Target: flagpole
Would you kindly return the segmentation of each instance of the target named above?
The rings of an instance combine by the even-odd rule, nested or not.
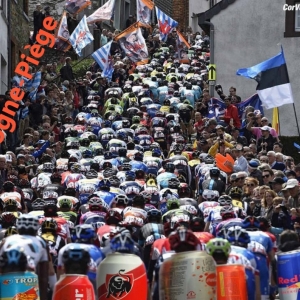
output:
[[[296,112],[295,105],[296,104],[292,103],[295,116],[298,133],[299,137],[300,135],[300,133],[298,120]]]
[[[279,107],[277,108],[278,118],[278,136],[280,136],[280,120]]]

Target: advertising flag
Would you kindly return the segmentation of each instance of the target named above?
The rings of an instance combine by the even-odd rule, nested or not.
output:
[[[284,55],[282,47],[281,52],[275,56],[252,67],[237,70],[237,75],[243,76],[248,78],[255,79],[258,83],[256,90],[261,100],[263,105],[266,109],[270,109],[275,107],[279,107],[286,104],[294,103],[288,72]]]
[[[114,69],[113,66],[113,60],[110,54],[110,50],[112,42],[113,41],[111,41],[107,43],[107,44],[100,48],[92,54],[92,56],[98,64],[102,70],[102,76],[107,78],[110,80],[111,80]]]
[[[66,12],[64,12],[62,17],[60,23],[57,34],[57,37],[65,41],[69,40],[70,35],[69,33],[67,21]]]
[[[66,10],[71,14],[77,14],[88,6],[92,4],[91,1],[87,0],[66,0]]]
[[[145,24],[150,24],[151,20],[151,12],[154,7],[154,3],[150,0],[137,0],[137,21],[139,21]]]
[[[110,20],[113,18],[115,5],[115,0],[109,0],[109,1],[104,4],[104,5],[97,9],[94,13],[87,17],[87,23],[89,24],[104,20]]]
[[[156,9],[156,13],[159,27],[160,33],[160,40],[165,42],[167,40],[168,36],[172,29],[178,26],[178,22],[174,20],[159,9],[160,8],[155,7]]]
[[[190,48],[190,46],[188,42],[186,40],[182,34],[179,30],[176,30],[177,34],[177,46],[178,58],[182,58],[183,57],[182,52],[186,53],[185,50]]]
[[[126,56],[130,58],[130,60],[138,65],[145,64],[148,62],[148,51],[145,40],[142,34],[140,26],[144,25],[139,22],[137,22],[132,25],[126,29],[117,36],[116,35],[115,40],[119,42],[120,47],[124,50]]]
[[[85,46],[92,42],[94,39],[93,35],[90,33],[86,20],[86,16],[84,16],[71,35],[69,39],[70,42],[73,48],[78,55],[81,56],[81,50],[85,48]]]

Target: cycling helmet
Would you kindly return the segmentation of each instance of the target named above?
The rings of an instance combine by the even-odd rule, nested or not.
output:
[[[4,237],[5,238],[12,235],[18,234],[17,228],[15,226],[11,226],[7,228],[5,232]]]
[[[133,171],[126,171],[125,174],[125,180],[128,181],[134,181],[136,178],[135,172]]]
[[[36,198],[31,204],[33,211],[43,210],[45,205],[45,201],[44,200],[40,198]]]
[[[105,202],[99,197],[93,196],[95,197],[91,197],[88,201],[88,203],[90,211],[107,211]]]
[[[12,268],[17,266],[18,270],[26,271],[26,270],[28,263],[27,256],[24,249],[21,245],[17,246],[12,247],[14,248],[9,247],[8,249],[4,250],[0,258],[0,267],[4,269],[7,267]]]
[[[248,231],[258,231],[260,227],[260,222],[258,218],[254,216],[248,216],[243,220],[242,224],[242,228],[243,228]]]
[[[131,238],[130,233],[128,230],[122,230],[122,231],[118,233],[112,238],[110,242],[110,246],[113,252],[128,253],[133,253],[135,248],[135,243],[133,239]],[[120,273],[122,271],[121,269]]]
[[[110,189],[111,184],[110,183],[108,179],[103,179],[99,182],[99,186],[100,190],[105,190]]]
[[[16,226],[19,232],[22,231],[27,231],[31,230],[34,232],[36,232],[38,230],[39,226],[39,221],[37,217],[31,215],[25,214],[23,214],[17,219]]]
[[[232,206],[223,206],[220,211],[220,215],[221,215],[223,221],[226,220],[231,219],[235,217],[235,214]]]
[[[58,173],[53,173],[50,178],[52,183],[57,183],[61,184],[62,178],[62,176]]]
[[[203,157],[203,162],[206,164],[214,164],[214,158],[212,156],[208,155],[206,155],[204,159]]]
[[[19,206],[18,201],[14,199],[9,199],[3,203],[3,207],[5,211],[7,211],[16,210]]]
[[[11,226],[15,226],[17,218],[14,213],[10,212],[3,212],[0,217],[0,221],[2,228],[7,228]]]
[[[92,169],[90,169],[85,175],[87,179],[93,179],[98,178],[98,172]]]
[[[90,255],[87,249],[86,249],[79,245],[74,244],[67,248],[64,252],[62,257],[62,261],[65,267],[68,267],[68,265],[73,266],[77,263],[78,265],[79,263],[81,267],[87,266],[90,262]]]
[[[123,171],[130,171],[132,168],[131,164],[129,163],[123,163],[122,168]]]
[[[81,169],[81,165],[79,163],[75,163],[73,164],[72,164],[71,168],[71,172],[76,173],[80,173]]]
[[[230,189],[229,196],[233,198],[235,197],[236,199],[238,196],[239,200],[242,196],[243,192],[241,188],[237,187],[233,187]]]
[[[102,165],[102,169],[104,170],[108,168],[108,169],[112,169],[113,167],[111,162],[109,161],[105,161]]]
[[[178,178],[172,178],[168,180],[168,188],[172,189],[176,189],[177,190],[179,188],[180,184],[180,182]]]
[[[226,231],[225,229],[226,234],[225,234],[228,241],[232,244],[243,246],[245,247],[249,242],[250,244],[250,237],[246,230],[239,226],[231,226],[233,227],[229,227]],[[223,231],[222,229],[221,231]]]
[[[215,255],[219,255],[221,254],[226,256],[224,257],[228,257],[230,253],[231,249],[231,246],[228,240],[221,238],[214,238],[207,242],[206,246],[206,250],[208,253],[209,254],[214,257]]]
[[[146,202],[144,197],[142,196],[144,195],[138,194],[140,195],[135,195],[132,200],[132,205],[143,206],[144,206]]]
[[[121,182],[119,178],[115,175],[111,176],[111,178],[110,176],[109,181],[112,187],[117,187],[117,188],[119,187]]]
[[[55,219],[51,218],[46,218],[42,221],[41,225],[41,229],[42,233],[44,233],[51,232],[55,234],[57,231],[58,225]]]
[[[210,172],[210,176],[213,177],[211,176],[215,177],[219,177],[220,176],[220,172],[219,168],[215,167],[212,167],[209,172]]]
[[[174,173],[175,169],[175,167],[173,163],[171,162],[169,162],[165,164],[164,168],[166,172]]]
[[[264,217],[258,217],[257,219],[259,220],[260,224],[259,230],[260,229],[262,231],[268,231],[268,230],[271,226],[271,224],[269,220]]]
[[[116,225],[123,220],[123,218],[121,214],[120,209],[116,208],[113,208],[108,211],[106,216],[105,219],[106,224],[109,225],[116,224]]]
[[[86,224],[90,225],[95,229],[97,229],[105,225],[105,218],[104,216],[96,215],[98,214],[93,214],[89,216],[84,222],[84,224]]]
[[[73,208],[73,204],[71,200],[71,199],[66,198],[62,198],[58,200],[57,206],[61,209],[67,209],[71,210]]]
[[[135,124],[139,124],[141,119],[139,116],[133,116],[132,119],[132,123]]]
[[[91,150],[87,149],[82,152],[82,157],[85,158],[92,158],[93,156],[93,154]]]
[[[122,120],[122,128],[130,128],[130,121],[128,120]]]
[[[154,221],[158,223],[160,223],[162,216],[162,214],[160,210],[156,209],[152,209],[147,212],[147,219],[149,223],[150,223]]]
[[[89,147],[90,143],[90,142],[89,138],[85,137],[87,138],[83,138],[79,141],[81,146],[84,147]]]
[[[95,231],[92,225],[86,224],[81,224],[83,225],[78,225],[74,227],[71,231],[72,231],[71,236],[73,242],[86,242],[90,240],[91,239],[95,239],[96,236]]]
[[[24,179],[20,179],[19,182],[18,186],[23,189],[24,188],[30,188],[31,186],[30,182],[28,181],[30,180]]]
[[[44,163],[43,166],[43,172],[48,173],[52,173],[55,168],[53,164],[50,162],[46,162],[48,163]]]
[[[226,195],[221,195],[218,200],[219,205],[222,206],[231,206],[232,204],[232,200],[230,196]]]
[[[219,197],[219,192],[215,190],[211,190],[205,189],[202,194],[202,199],[203,197],[204,201],[217,201]]]
[[[113,201],[114,201],[115,204],[116,202],[116,206],[120,206],[125,207],[127,206],[129,201],[126,195],[120,194],[118,195],[116,195]]]
[[[170,210],[177,209],[181,206],[180,205],[179,199],[173,198],[172,199],[168,199],[167,202],[167,207],[168,211]]]
[[[144,155],[142,152],[139,151],[135,153],[133,157],[135,159],[133,160],[139,161],[143,161]]]
[[[105,168],[105,170],[103,172],[103,177],[107,179],[107,178],[111,178],[111,177],[116,175],[118,171],[112,168]]]
[[[202,232],[204,231],[205,223],[203,218],[198,216],[193,216],[190,222],[190,227],[193,232]]]
[[[199,241],[192,231],[184,227],[178,227],[176,231],[170,234],[169,239],[170,246],[171,250],[177,251],[181,250],[181,247],[188,246],[196,250],[198,245],[201,243]]]
[[[181,184],[181,185],[178,189],[178,194],[180,198],[190,197],[192,192],[191,188],[186,184]]]

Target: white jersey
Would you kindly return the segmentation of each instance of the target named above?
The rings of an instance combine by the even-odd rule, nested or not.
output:
[[[0,257],[3,253],[3,252],[9,249],[14,249],[14,247],[22,247],[27,256],[29,256],[33,261],[36,268],[40,262],[48,262],[48,258],[47,245],[45,241],[41,238],[39,236],[35,236],[23,235],[15,234],[17,235],[13,235],[6,238],[3,245],[0,250]]]

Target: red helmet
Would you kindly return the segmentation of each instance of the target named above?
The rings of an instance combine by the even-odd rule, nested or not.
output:
[[[175,251],[179,249],[179,247],[185,245],[194,247],[195,251],[197,248],[197,247],[200,243],[198,239],[191,230],[188,229],[184,227],[178,227],[177,230],[170,234],[169,239],[169,241],[171,249]]]

